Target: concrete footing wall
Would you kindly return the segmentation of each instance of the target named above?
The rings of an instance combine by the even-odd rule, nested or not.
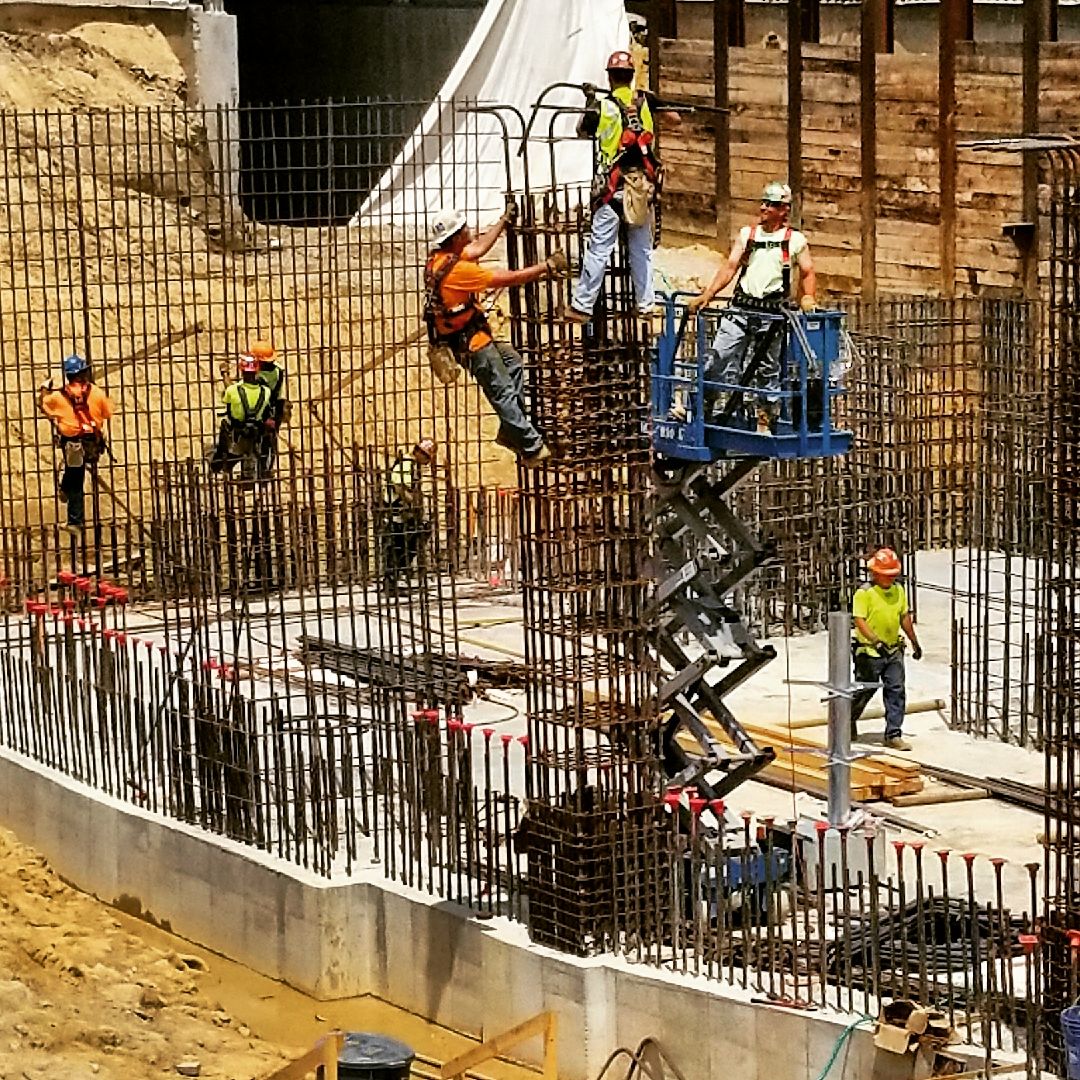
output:
[[[559,1013],[560,1076],[572,1080],[596,1077],[612,1049],[655,1036],[687,1077],[723,1076],[727,1080],[805,1080],[820,1074],[850,1017],[793,1011],[751,1004],[749,995],[700,979],[676,976],[608,957],[579,961],[530,944],[523,927],[505,920],[478,920],[459,907],[389,884],[375,865],[344,882],[329,883],[242,846],[122,804],[15,756],[0,755],[0,823],[41,852],[66,880],[108,902],[142,912],[186,938],[323,999],[372,994],[445,1025],[477,1036],[492,1035],[545,1008]],[[830,1073],[830,1080],[885,1080],[910,1075],[910,1060],[876,1051],[865,1027],[853,1034]],[[523,1057],[539,1056],[539,1042],[523,1049]]]

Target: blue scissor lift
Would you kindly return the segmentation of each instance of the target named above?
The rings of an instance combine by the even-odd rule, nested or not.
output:
[[[849,344],[842,311],[801,312],[784,307],[755,316],[759,324],[742,366],[744,379],[751,384],[772,333],[781,335],[781,386],[779,415],[769,433],[759,433],[751,404],[752,387],[709,380],[710,346],[723,309],[707,309],[694,316],[686,308],[687,293],[665,297],[664,323],[655,348],[652,387],[652,424],[656,480],[655,525],[662,568],[655,598],[659,617],[659,652],[666,665],[660,690],[661,710],[670,714],[664,728],[664,764],[671,786],[695,787],[705,799],[718,799],[773,760],[774,750],[757,746],[723,701],[728,694],[776,656],[772,645],[758,645],[732,603],[733,593],[773,558],[771,546],[739,519],[731,504],[735,490],[767,460],[836,456],[850,450],[851,432],[833,429],[834,403],[843,394],[844,354]],[[725,729],[735,751],[716,740],[703,720],[706,711]]]

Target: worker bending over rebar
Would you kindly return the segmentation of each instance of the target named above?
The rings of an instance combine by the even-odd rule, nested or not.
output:
[[[63,454],[64,467],[58,493],[67,510],[66,530],[75,537],[81,536],[85,523],[85,476],[88,467],[96,483],[96,469],[101,456],[106,451],[105,428],[114,411],[113,404],[105,392],[93,383],[91,364],[80,355],[71,355],[63,361],[65,384],[61,389],[55,389],[51,377],[39,387],[39,406],[53,425],[56,442]]]
[[[434,467],[436,456],[436,445],[433,439],[425,437],[418,440],[410,453],[399,452],[387,471],[384,542],[383,546],[384,584],[388,593],[394,594],[402,584],[407,584],[422,546],[430,534],[430,524],[425,513],[422,485],[423,468]]]
[[[545,261],[517,270],[485,268],[478,261],[491,250],[505,228],[516,216],[516,207],[511,203],[498,221],[479,237],[474,239],[462,211],[452,209],[439,212],[429,235],[434,247],[425,266],[425,312],[433,371],[444,369],[446,349],[475,378],[501,422],[495,442],[515,452],[528,466],[537,465],[551,454],[528,414],[525,402],[523,360],[509,341],[494,339],[488,320],[479,302],[479,294],[487,290],[521,286],[568,271],[566,255],[557,249]]]
[[[271,453],[268,449],[268,440],[273,440],[277,427],[277,421],[273,408],[273,393],[262,377],[262,362],[249,352],[240,356],[240,377],[225,390],[222,401],[224,410],[217,442],[209,464],[211,472],[230,471],[239,463],[243,480],[253,480],[268,475],[271,464]]]

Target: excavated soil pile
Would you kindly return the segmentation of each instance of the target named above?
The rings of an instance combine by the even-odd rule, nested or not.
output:
[[[198,1064],[200,1077],[236,1080],[266,1076],[286,1060],[277,1048],[251,1036],[240,1018],[231,1017],[199,990],[206,966],[200,959],[157,949],[125,931],[107,908],[63,883],[42,858],[0,828],[0,1080],[132,1080],[177,1074],[177,1066]]]

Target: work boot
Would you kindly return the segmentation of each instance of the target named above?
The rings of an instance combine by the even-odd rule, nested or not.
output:
[[[84,526],[80,523],[68,523],[61,526],[62,530],[77,540],[83,536]]]
[[[883,744],[887,749],[899,751],[908,751],[912,750],[912,745],[899,736],[885,738]]]
[[[513,452],[518,454],[518,448],[505,433],[504,429],[501,426],[494,439],[496,444]]]
[[[539,465],[551,457],[551,453],[546,445],[542,445],[540,449],[531,455],[523,455],[521,459],[524,465],[531,468]]]
[[[590,322],[592,318],[591,314],[587,314],[579,311],[571,306],[566,306],[561,313],[561,320],[575,325],[584,325]]]

